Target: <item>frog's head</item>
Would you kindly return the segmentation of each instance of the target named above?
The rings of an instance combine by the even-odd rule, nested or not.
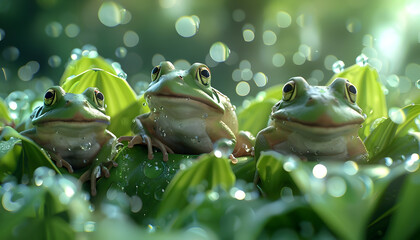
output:
[[[166,61],[155,67],[154,67],[151,73],[151,77],[152,81],[145,93],[145,98],[151,110],[162,110],[168,112],[170,111],[175,112],[182,111],[186,114],[196,112],[194,111],[201,112],[220,114],[224,113],[224,107],[216,91],[211,86],[211,74],[209,69],[206,65],[199,63],[195,63],[187,70],[177,70],[171,62]]]
[[[283,86],[283,98],[273,108],[272,119],[281,121],[292,127],[305,128],[306,130],[317,129],[321,132],[335,131],[334,129],[342,129],[353,128],[362,124],[365,118],[362,114],[362,110],[356,104],[357,91],[356,87],[347,80],[342,78],[338,78],[332,82],[329,86],[312,86],[307,83],[303,77],[293,77]]]
[[[110,117],[105,114],[104,95],[96,88],[88,87],[83,93],[79,94],[66,93],[60,86],[54,86],[47,90],[44,96],[44,104],[36,109],[31,115],[33,125],[37,126],[49,124],[65,124],[82,125],[86,124],[95,125],[109,125],[110,121]]]

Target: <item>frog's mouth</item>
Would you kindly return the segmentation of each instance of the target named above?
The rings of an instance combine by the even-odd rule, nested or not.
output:
[[[199,106],[200,105],[204,105],[209,108],[213,109],[218,112],[223,113],[224,109],[220,106],[211,101],[204,98],[199,98],[197,97],[184,95],[176,94],[170,93],[172,94],[164,93],[155,93],[153,94],[149,94],[144,97],[148,98],[152,97],[151,98],[155,97],[159,99],[160,100],[164,100],[166,99],[170,102],[175,102],[173,103],[179,102],[185,104],[189,102],[195,102],[193,103]]]
[[[86,125],[109,125],[110,123],[111,122],[107,119],[93,118],[85,118],[82,114],[78,113],[71,118],[58,118],[44,119],[33,123],[40,125],[60,125],[64,124],[71,125],[81,125],[79,126]]]

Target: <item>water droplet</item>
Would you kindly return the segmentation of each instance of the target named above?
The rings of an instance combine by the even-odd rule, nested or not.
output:
[[[268,80],[267,76],[263,73],[261,72],[259,72],[255,74],[253,79],[254,79],[255,84],[259,87],[263,87],[267,84]]]
[[[240,96],[245,96],[249,94],[250,90],[250,86],[247,82],[243,81],[242,81],[238,83],[236,87],[236,93]]]
[[[286,202],[293,202],[294,198],[292,189],[288,187],[283,187],[281,190],[280,194],[283,201],[284,200]]]
[[[293,63],[296,65],[301,65],[305,63],[306,59],[305,55],[301,52],[296,52],[295,54],[294,52],[293,59]]]
[[[416,81],[416,86],[419,90],[420,89],[420,79]]]
[[[55,21],[46,25],[45,30],[46,34],[50,37],[56,38],[60,36],[62,32],[63,28],[61,24],[59,22],[55,22]]]
[[[227,46],[227,45],[221,42],[217,42],[213,44],[212,45],[209,52],[210,56],[214,61],[219,62],[223,62],[227,60],[229,56],[230,52],[230,50]]]
[[[59,67],[61,64],[61,58],[57,55],[52,55],[54,56],[50,56],[48,60],[49,67],[50,65],[53,68]]]
[[[127,49],[124,47],[118,47],[117,49],[116,47],[115,54],[118,58],[122,58],[126,57],[127,53]]]
[[[385,165],[389,167],[390,166],[393,164],[393,159],[389,157],[385,157],[384,162],[385,160]]]
[[[344,69],[345,65],[343,61],[339,60],[335,62],[334,62],[332,66],[332,69],[334,73],[339,73],[343,71],[344,71]]]
[[[356,162],[352,161],[346,161],[343,165],[343,171],[347,174],[351,176],[357,174],[357,173],[359,169],[359,168]]]
[[[244,68],[241,72],[241,79],[247,81],[251,80],[253,76],[253,73],[251,69],[247,68],[245,70]]]
[[[199,18],[197,16],[193,15],[194,16],[183,16],[179,18],[178,19],[175,24],[175,28],[178,34],[183,37],[191,37],[195,35],[198,31],[200,22]]]
[[[272,64],[276,67],[282,67],[285,63],[285,58],[283,54],[279,53],[275,53],[272,58]]]
[[[85,221],[84,227],[84,231],[87,232],[91,232],[95,231],[96,223],[97,222],[91,221],[87,221],[86,223]]]
[[[290,26],[292,21],[292,19],[290,15],[286,12],[282,11],[279,11],[276,16],[277,22],[278,27],[282,28],[286,28]]]
[[[268,46],[274,45],[275,44],[277,40],[277,36],[274,32],[270,30],[266,30],[265,32],[264,30],[263,37],[263,43]]]
[[[400,82],[400,80],[398,76],[394,74],[390,75],[386,78],[386,80],[387,82],[390,87],[398,87],[398,86]]]
[[[99,9],[98,13],[98,17],[101,23],[108,27],[114,27],[122,23],[124,10],[121,6],[116,3],[112,1],[107,1],[103,3]]]
[[[202,118],[205,119],[208,117],[208,113],[203,113]]]
[[[80,29],[78,25],[71,23],[72,24],[68,24],[65,29],[65,34],[70,38],[74,38],[78,36],[80,32]]]
[[[413,153],[413,154],[409,156],[405,162],[405,169],[410,172],[414,172],[418,170],[419,168],[420,163],[419,162],[419,155],[417,153]]]
[[[162,200],[164,192],[165,192],[165,189],[160,187],[159,187],[155,190],[154,194],[154,198],[159,201]]]
[[[20,91],[14,91],[7,96],[5,100],[7,106],[11,115],[12,119],[23,119],[27,114],[28,116],[30,112],[29,99],[28,95],[24,92]]]
[[[246,196],[246,194],[243,190],[237,189],[239,190],[234,191],[233,196],[235,198],[238,200],[244,200]]]
[[[25,65],[21,67],[18,70],[18,77],[23,81],[28,81],[32,79],[33,75],[33,73],[31,67],[27,65]]]
[[[130,198],[130,208],[133,213],[137,213],[138,212],[142,209],[143,205],[143,203],[140,197],[135,195]]]
[[[358,56],[357,56],[356,60],[356,64],[357,64],[362,67],[367,65],[368,63],[368,57],[364,54],[363,53],[361,54]]]
[[[393,107],[389,109],[388,114],[390,118],[394,123],[398,124],[402,124],[406,119],[406,115],[402,109]]]
[[[91,142],[85,142],[81,144],[80,147],[82,150],[86,151],[90,150],[92,146]]]
[[[327,168],[322,164],[319,164],[315,165],[312,171],[312,172],[314,176],[315,177],[319,179],[320,179],[324,178],[327,174]]]
[[[149,178],[156,178],[160,176],[162,174],[165,167],[162,161],[157,161],[155,162],[146,162],[146,163],[143,170],[145,176]]]
[[[327,191],[331,196],[336,197],[340,197],[344,195],[347,190],[347,185],[344,179],[338,176],[334,176],[330,178],[329,178],[326,183]]]
[[[254,40],[255,36],[254,32],[252,31],[254,30],[248,29],[244,29],[243,32],[243,38],[245,42],[250,42]]]
[[[39,186],[43,185],[48,186],[50,186],[55,183],[55,180],[52,178],[56,175],[55,174],[54,170],[51,169],[46,167],[38,167],[34,172],[34,173],[33,177],[35,185]]]
[[[234,149],[234,143],[230,140],[223,138],[221,139],[220,139],[215,142],[213,147],[214,151],[213,151],[215,156],[219,158],[224,157],[224,158],[228,158],[232,153]]]
[[[125,46],[129,47],[133,47],[137,45],[139,42],[139,37],[137,33],[133,31],[126,31],[123,37],[123,41],[125,45]]]

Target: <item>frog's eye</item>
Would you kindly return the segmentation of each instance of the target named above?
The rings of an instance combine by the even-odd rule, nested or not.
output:
[[[99,90],[95,90],[94,92],[95,94],[94,99],[96,104],[100,107],[104,107],[104,96]]]
[[[290,81],[286,83],[283,88],[283,99],[284,101],[288,101],[293,100],[296,95],[295,83],[294,81]]]
[[[197,78],[201,84],[203,84],[205,86],[209,86],[210,84],[211,77],[210,70],[206,67],[200,67],[197,73]]]
[[[53,105],[56,101],[56,93],[54,89],[51,89],[47,90],[47,91],[44,96],[44,104],[47,106]]]
[[[156,66],[152,69],[151,76],[152,81],[153,81],[157,80],[160,74],[160,70],[161,70],[160,66]]]
[[[349,82],[347,82],[346,85],[346,95],[348,99],[351,103],[355,103],[356,102],[357,94],[357,90],[355,86]]]

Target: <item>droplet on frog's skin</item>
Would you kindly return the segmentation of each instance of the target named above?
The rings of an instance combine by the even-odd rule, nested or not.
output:
[[[157,111],[156,107],[155,109],[154,107],[152,110],[153,113],[156,113]]]
[[[234,148],[234,144],[232,141],[228,139],[223,138],[221,139],[220,139],[214,143],[214,148],[213,146],[214,151],[213,151],[215,156],[219,158],[224,157],[224,158],[228,158],[233,152]]]
[[[345,65],[343,61],[339,60],[335,62],[334,62],[332,66],[332,69],[334,73],[339,73],[343,71],[344,71],[344,69]]]
[[[92,145],[91,142],[84,142],[86,143],[82,143],[80,146],[82,150],[86,151],[90,150]]]
[[[367,65],[368,63],[368,57],[366,55],[362,53],[361,55],[360,53],[360,55],[356,57],[356,64],[357,64],[362,67]]]
[[[205,112],[202,116],[203,119],[206,119],[208,116],[207,112],[206,114]]]

